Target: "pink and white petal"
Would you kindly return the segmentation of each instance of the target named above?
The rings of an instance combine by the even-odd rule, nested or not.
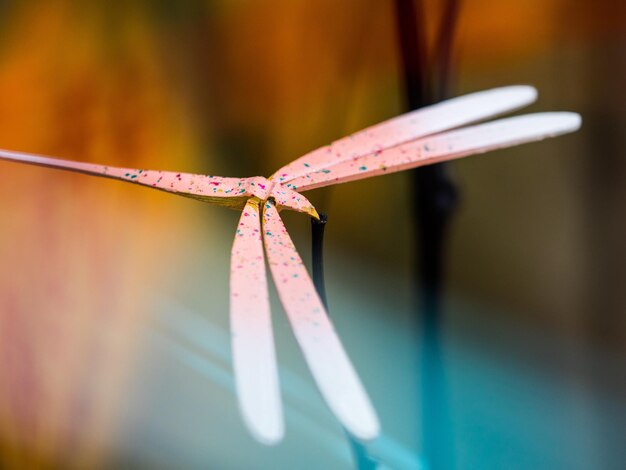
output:
[[[509,112],[529,104],[536,100],[537,93],[534,87],[519,85],[491,89],[454,98],[398,116],[338,140],[327,146],[315,150],[290,163],[276,172],[271,178],[284,185],[304,175],[393,147],[410,141]]]
[[[273,203],[265,202],[263,214],[263,229],[267,258],[278,293],[300,348],[323,397],[337,418],[349,432],[361,439],[374,439],[379,433],[379,422],[371,403],[339,339],[301,259],[295,248]]]
[[[387,150],[375,155],[370,155],[296,179],[291,183],[297,186],[298,191],[304,191],[326,186],[367,178],[476,154],[484,153],[493,150],[540,140],[575,131],[580,127],[581,119],[578,114],[565,112],[531,114],[508,118],[444,133],[422,139]]]
[[[244,206],[247,199],[253,195],[250,191],[248,178],[228,178],[167,171],[159,171],[124,168],[66,160],[32,154],[4,150],[0,150],[0,160],[30,164],[120,180],[153,188],[215,204],[226,206],[232,208],[240,208]]]
[[[301,194],[291,189],[285,187],[275,183],[271,190],[270,197],[272,197],[280,209],[289,209],[306,214],[316,219],[319,219],[319,215],[313,206],[307,198]]]
[[[230,296],[230,306],[231,342],[234,372],[240,410],[247,426],[256,439],[266,444],[278,443],[284,435],[284,426],[273,336],[261,231],[261,220],[258,202],[250,200],[243,209],[231,253]]]

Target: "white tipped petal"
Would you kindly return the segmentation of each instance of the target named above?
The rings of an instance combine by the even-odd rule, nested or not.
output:
[[[234,371],[238,400],[242,416],[249,430],[258,441],[267,444],[274,444],[280,441],[284,434],[284,425],[272,329],[261,229],[259,202],[248,201],[242,212],[231,254],[230,303],[231,343]]]
[[[359,439],[367,440],[374,439],[379,433],[380,428],[378,419],[364,388],[346,353],[319,297],[305,267],[286,230],[274,205],[267,201],[263,213],[263,228],[267,257],[277,290],[295,336],[314,379],[324,399],[337,418],[348,431]]]

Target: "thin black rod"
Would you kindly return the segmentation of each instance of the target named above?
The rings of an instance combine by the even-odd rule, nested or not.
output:
[[[323,257],[324,239],[324,233],[328,218],[325,213],[319,213],[320,220],[311,219],[312,247],[312,276],[315,287],[328,313],[328,304],[325,290]],[[378,468],[378,464],[373,458],[368,455],[367,448],[344,429],[347,438],[354,456],[355,468],[359,470],[374,470]]]
[[[324,213],[319,213],[320,219],[318,220],[311,217],[312,243],[312,262],[313,282],[318,293],[327,311],[328,309],[328,303],[325,288],[323,254],[324,234],[327,221],[327,215]]]

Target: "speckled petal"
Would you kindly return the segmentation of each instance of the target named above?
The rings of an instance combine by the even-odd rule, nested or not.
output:
[[[261,229],[261,220],[258,200],[250,200],[244,208],[240,219],[231,253],[230,299],[231,344],[233,356],[233,366],[240,409],[245,422],[253,435],[260,441],[267,444],[275,444],[283,438],[284,427],[273,337]]]
[[[298,177],[370,154],[420,138],[505,113],[529,104],[535,101],[537,93],[534,87],[519,85],[498,88],[474,93],[451,99],[398,116],[336,141],[329,145],[310,152],[278,170],[272,177],[281,184],[285,184]]]
[[[557,112],[555,113],[538,113],[503,119],[437,135],[392,148],[375,155],[371,155],[305,176],[292,181],[298,186],[299,192],[335,184],[367,178],[382,174],[389,173],[486,152],[500,148],[509,147],[575,131],[580,127],[580,116],[574,113]]]
[[[294,189],[287,188],[278,184],[274,184],[272,188],[270,196],[274,199],[278,207],[282,209],[288,209],[307,214],[316,219],[320,219],[318,213],[308,199]]]
[[[12,151],[0,150],[0,160],[5,160],[67,170],[102,177],[111,178],[145,186],[235,209],[241,209],[249,197],[254,196],[250,191],[249,178],[230,178],[164,171],[146,170],[114,167],[102,165],[72,161]]]
[[[333,412],[346,429],[359,438],[364,439],[373,439],[379,434],[379,424],[376,414],[356,373],[339,340],[305,267],[292,242],[273,203],[268,201],[264,206],[263,219],[263,231],[267,256],[272,274],[280,299],[289,319],[292,328],[313,376],[325,400]]]
[[[263,252],[263,244],[279,296],[306,361],[324,399],[346,429],[360,439],[374,439],[379,433],[378,418],[360,381],[339,339],[311,280],[280,218],[277,208],[288,208],[317,217],[317,213],[301,191],[374,176],[502,148],[574,131],[580,126],[580,116],[573,113],[544,113],[510,118],[457,130],[450,130],[518,108],[535,100],[536,89],[526,86],[512,86],[476,93],[453,99],[388,120],[309,153],[280,169],[272,177],[228,178],[162,171],[130,169],[70,161],[24,153],[0,150],[0,159],[61,169],[130,182],[234,209],[243,209],[231,254],[230,308],[234,370],[241,412],[252,434],[260,441],[268,444],[277,442],[283,437],[284,429]]]

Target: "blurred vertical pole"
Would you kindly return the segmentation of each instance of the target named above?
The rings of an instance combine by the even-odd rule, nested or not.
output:
[[[443,273],[446,236],[451,216],[457,203],[457,191],[449,176],[446,164],[437,164],[415,170],[412,174],[413,212],[416,234],[416,250],[415,269],[419,274],[419,301],[416,308],[422,331],[420,350],[422,363],[420,382],[422,410],[421,420],[424,459],[429,468],[446,469],[454,467],[454,450],[441,345],[442,295],[444,279]],[[458,0],[449,0],[445,2],[434,50],[429,59],[426,50],[426,31],[424,25],[423,6],[421,0],[395,0],[399,44],[408,110],[420,108],[445,98],[449,84],[453,38],[459,7]]]
[[[320,220],[311,219],[312,247],[312,276],[315,287],[328,313],[328,306],[325,288],[323,262],[323,251],[324,231],[328,220],[326,214],[319,212]],[[359,470],[373,470],[378,467],[377,462],[368,455],[366,447],[359,441],[344,430],[353,454],[355,463],[355,468]]]

